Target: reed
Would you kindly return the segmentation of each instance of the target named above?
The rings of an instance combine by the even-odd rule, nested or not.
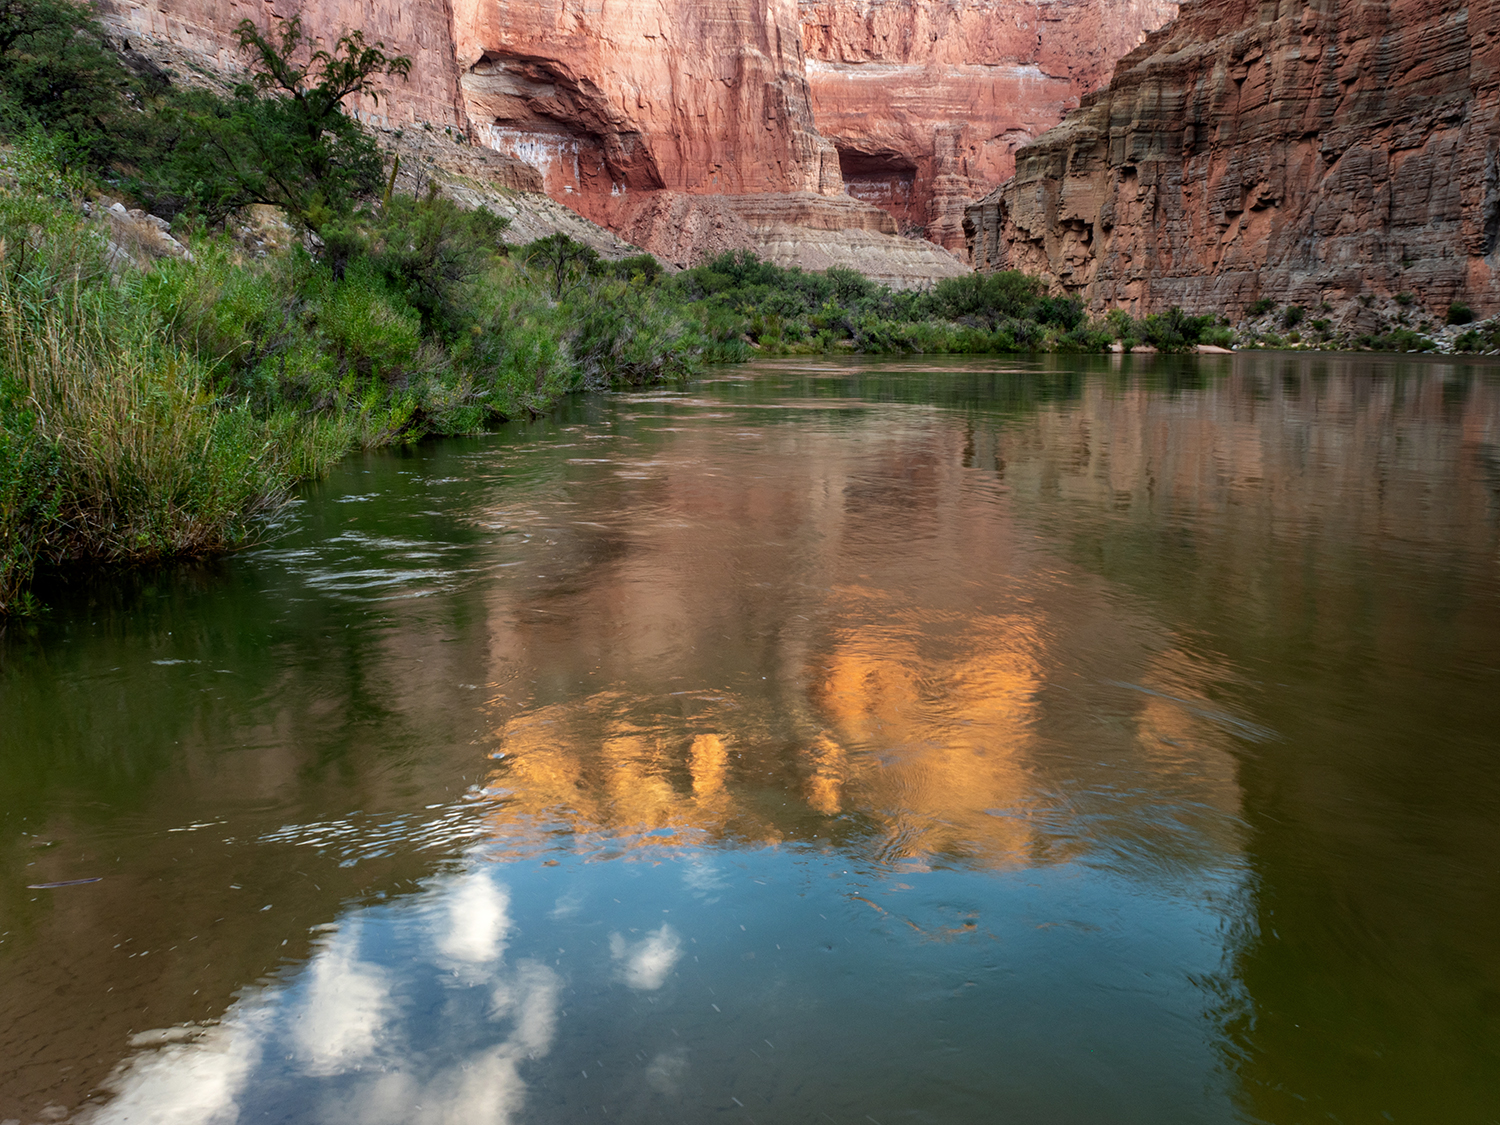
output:
[[[209,554],[242,545],[263,528],[296,481],[320,472],[347,449],[351,437],[338,418],[299,418],[284,410],[258,417],[247,404],[215,397],[212,366],[178,343],[133,291],[139,279],[124,274],[112,283],[102,269],[103,249],[92,232],[79,225],[68,237],[0,240],[0,449],[7,466],[0,474],[0,613],[24,607],[24,589],[38,563],[84,559],[117,563]]]

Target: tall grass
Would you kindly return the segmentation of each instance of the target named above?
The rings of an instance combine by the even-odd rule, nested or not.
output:
[[[258,415],[246,402],[216,396],[214,367],[174,338],[139,292],[140,277],[128,274],[112,279],[105,267],[105,241],[72,207],[39,209],[35,180],[22,167],[9,191],[0,194],[0,614],[30,605],[25,589],[38,563],[85,559],[114,562],[209,554],[243,544],[282,502],[295,481],[320,472],[349,447],[349,429],[336,417],[308,420],[283,410]],[[66,183],[53,182],[50,203],[66,202]]]

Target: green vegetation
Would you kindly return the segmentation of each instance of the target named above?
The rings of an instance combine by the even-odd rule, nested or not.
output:
[[[742,251],[727,253],[672,278],[666,286],[692,309],[718,346],[719,358],[736,358],[734,340],[742,338],[768,354],[803,354],[841,350],[870,354],[930,353],[981,354],[1032,351],[1098,352],[1107,348],[1113,338],[1102,325],[1090,323],[1078,298],[1047,296],[1040,281],[1017,273],[974,274],[946,279],[927,292],[893,291],[845,268],[816,273],[780,267]]]
[[[1200,344],[1229,348],[1234,341],[1234,333],[1227,325],[1219,322],[1212,316],[1190,316],[1174,305],[1163,313],[1149,315],[1141,321],[1120,309],[1111,310],[1104,319],[1113,337],[1121,341],[1126,352],[1145,344],[1161,352],[1191,352]]]
[[[0,164],[0,614],[33,607],[27,586],[37,566],[75,560],[140,561],[221,551],[251,540],[299,480],[318,474],[351,448],[477,430],[500,419],[544,411],[569,391],[685,375],[717,347],[658,281],[662,268],[649,257],[608,264],[563,238],[565,290],[538,243],[508,257],[504,220],[483,210],[466,211],[440,196],[373,198],[382,185],[381,157],[371,137],[340,109],[341,98],[404,75],[409,64],[351,32],[328,51],[310,51],[295,19],[267,37],[245,22],[237,33],[251,60],[250,79],[229,97],[170,89],[154,76],[131,75],[108,50],[89,10],[62,0],[0,0],[0,127],[11,142]],[[192,253],[142,270],[124,265],[105,239],[120,230],[89,216],[86,202],[103,191],[132,198],[176,222]],[[255,261],[213,224],[251,202],[277,205],[306,236],[293,251]]]
[[[107,269],[103,231],[81,213],[83,183],[58,170],[55,149],[33,138],[7,153],[0,201],[0,506],[0,611],[26,607],[25,586],[38,563],[83,559],[127,561],[216,552],[247,541],[299,480],[319,473],[348,449],[477,430],[499,419],[541,412],[574,390],[659,380],[689,373],[712,348],[690,316],[641,269],[626,278],[609,268],[585,275],[557,301],[549,272],[500,253],[501,219],[436,198],[394,198],[386,208],[353,216],[341,226],[342,249],[336,261],[303,250],[250,262],[226,236],[196,238],[190,259],[165,259],[148,271]]]
[[[1474,314],[1471,308],[1459,302],[1451,302],[1448,308],[1446,316],[1446,323],[1450,325],[1465,325],[1473,322]]]
[[[1397,327],[1386,333],[1378,334],[1362,334],[1353,340],[1354,346],[1361,349],[1380,351],[1407,352],[1422,352],[1435,350],[1437,346],[1435,341],[1419,332],[1405,327]]]
[[[1500,319],[1494,319],[1478,325],[1462,334],[1454,341],[1454,351],[1469,353],[1479,353],[1500,352]]]

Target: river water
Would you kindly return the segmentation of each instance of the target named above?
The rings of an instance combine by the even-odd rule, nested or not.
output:
[[[1231,357],[762,363],[721,371],[684,388],[581,399],[553,419],[348,462],[300,498],[267,544],[212,565],[43,585],[52,613],[0,639],[0,1120],[106,1123],[855,1123],[1500,1122],[1500,368],[1426,361],[1260,355]]]

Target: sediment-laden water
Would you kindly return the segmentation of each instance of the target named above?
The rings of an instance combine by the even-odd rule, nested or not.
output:
[[[1500,1107],[1500,369],[1443,362],[1263,355],[1185,360],[780,361],[727,370],[682,389],[583,399],[558,419],[347,463],[295,505],[268,544],[210,566],[43,584],[51,615],[6,629],[0,657],[0,1119],[93,1122],[758,1122],[1497,1122]]]

